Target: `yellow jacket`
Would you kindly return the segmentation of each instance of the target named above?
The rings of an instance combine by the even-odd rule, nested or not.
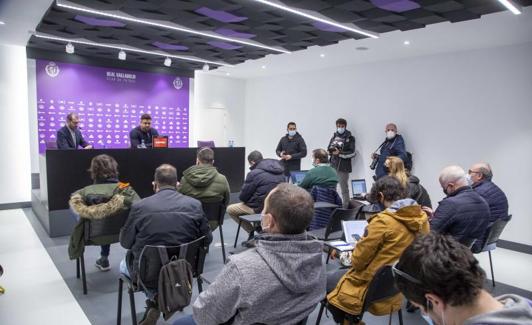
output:
[[[369,284],[377,270],[384,265],[392,265],[398,260],[404,250],[408,247],[418,234],[427,234],[430,230],[427,216],[413,200],[409,199],[397,201],[389,208],[369,218],[365,236],[357,243],[352,256],[352,265],[350,269],[340,280],[334,290],[327,295],[329,303],[349,314],[357,315],[361,313],[363,301]],[[370,306],[369,311],[376,315],[384,315],[400,309],[403,296],[399,294],[391,298],[381,301]]]

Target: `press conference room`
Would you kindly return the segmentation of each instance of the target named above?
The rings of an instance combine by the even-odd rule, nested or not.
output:
[[[532,0],[23,0],[4,0],[0,2],[0,115],[4,122],[0,128],[0,324],[172,324],[320,324],[497,325],[532,324],[532,220],[528,203],[532,193],[529,163],[532,159]]]

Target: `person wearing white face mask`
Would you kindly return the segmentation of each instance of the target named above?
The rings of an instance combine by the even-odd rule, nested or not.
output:
[[[264,233],[257,237],[257,247],[240,253],[230,256],[227,263],[215,280],[206,290],[201,293],[193,304],[193,323],[190,317],[179,319],[173,325],[188,324],[208,325],[213,324],[295,324],[306,318],[323,298],[326,282],[325,266],[322,256],[323,244],[307,234],[305,230],[309,225],[313,215],[313,200],[308,192],[291,184],[283,183],[274,188],[266,197],[261,224]]]
[[[441,171],[439,179],[440,184],[446,196],[438,205],[431,219],[431,230],[440,233],[452,236],[466,246],[470,246],[473,241],[481,239],[489,226],[490,212],[488,204],[480,195],[469,186],[465,171],[459,166],[448,166]]]
[[[336,131],[331,138],[327,147],[331,156],[330,159],[331,166],[337,171],[342,196],[343,206],[345,209],[349,204],[349,190],[348,185],[349,179],[349,175],[352,171],[352,165],[351,161],[354,157],[356,153],[355,150],[355,139],[351,132],[346,129],[347,121],[342,118],[336,119]]]
[[[306,144],[303,138],[297,131],[297,127],[295,122],[289,122],[287,126],[287,134],[281,138],[276,149],[276,153],[278,157],[280,157],[281,162],[284,166],[284,174],[287,180],[290,175],[290,171],[299,171],[301,168],[301,159],[307,156],[307,149]]]
[[[392,269],[397,287],[411,303],[420,308],[422,316],[428,324],[443,325],[519,325],[532,324],[532,301],[518,295],[508,294],[494,298],[483,288],[485,277],[485,273],[469,249],[450,237],[434,233],[418,237],[403,253],[399,261]]]
[[[403,137],[397,133],[397,128],[396,124],[392,123],[388,123],[385,128],[386,139],[371,156],[372,159],[377,160],[375,171],[375,178],[378,179],[386,175],[385,164],[386,159],[390,156],[395,156],[400,158],[405,164],[407,170],[410,164],[407,154]]]

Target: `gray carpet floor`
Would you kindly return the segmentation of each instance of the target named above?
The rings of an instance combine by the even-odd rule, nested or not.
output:
[[[30,209],[24,209],[25,213],[52,259],[67,285],[92,324],[97,325],[105,325],[116,324],[117,312],[117,300],[119,269],[119,264],[125,255],[125,250],[118,244],[111,245],[110,261],[112,269],[107,272],[101,272],[93,265],[100,253],[99,247],[87,247],[85,254],[85,258],[87,277],[88,295],[83,294],[81,280],[76,278],[76,272],[75,261],[69,260],[67,252],[68,242],[68,237],[49,238],[47,234],[33,213]],[[213,235],[214,239],[205,262],[203,277],[212,282],[223,267],[222,254],[219,232],[217,229]],[[237,226],[228,216],[223,226],[226,251],[238,253],[242,248],[233,249]],[[491,289],[491,283],[486,282],[486,288],[495,295],[506,293],[515,293],[532,299],[532,292],[498,283],[495,289]],[[131,315],[127,293],[124,289],[122,308],[122,324],[131,324]],[[418,325],[426,324],[418,312],[410,314],[403,311],[404,325]],[[388,317],[377,317],[368,313],[363,316],[367,325],[383,325],[388,324]],[[142,317],[144,310],[144,297],[143,293],[136,293],[135,297],[137,314],[137,320]],[[158,324],[171,324],[173,320],[192,313],[190,305],[181,313],[176,313],[167,323],[161,318]],[[318,312],[318,306],[309,317],[308,324],[315,324]],[[320,323],[325,325],[334,324],[333,320],[324,314]],[[327,265],[328,270],[333,270],[339,266],[333,262]],[[396,313],[392,320],[392,324],[400,324]],[[198,296],[197,285],[195,285],[192,301]],[[239,242],[245,240],[246,234],[241,231]],[[204,289],[209,285],[204,284]]]

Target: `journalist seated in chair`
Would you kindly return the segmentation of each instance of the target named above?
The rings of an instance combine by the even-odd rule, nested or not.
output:
[[[469,185],[465,171],[460,166],[448,166],[441,171],[439,181],[444,193],[447,195],[439,204],[430,221],[431,225],[431,230],[440,233],[453,236],[458,241],[467,246],[482,238],[488,229],[490,214],[488,203],[474,190]]]
[[[241,202],[227,206],[227,212],[232,219],[239,224],[239,217],[245,215],[250,215],[262,212],[264,201],[269,192],[276,186],[285,181],[284,172],[284,168],[277,160],[271,159],[264,159],[262,154],[258,151],[252,151],[247,157],[250,167],[250,171],[247,175],[240,194],[239,198]],[[250,233],[254,230],[252,224],[243,223],[242,226],[246,232]]]
[[[266,199],[261,222],[264,233],[257,237],[257,247],[230,257],[220,274],[207,290],[202,292],[193,304],[193,320],[188,316],[176,321],[173,325],[190,324],[295,324],[306,318],[315,308],[318,302],[322,299],[326,281],[322,252],[322,244],[308,236],[305,230],[313,217],[313,202],[308,192],[294,185],[283,183],[272,190]]]
[[[384,168],[388,175],[393,176],[399,179],[401,183],[407,190],[407,197],[414,199],[420,206],[425,207],[432,208],[432,204],[428,193],[424,187],[420,183],[419,178],[413,175],[405,169],[404,164],[401,158],[394,156],[389,156],[385,161]]]
[[[118,181],[118,165],[115,159],[108,155],[103,154],[95,157],[91,160],[89,171],[93,184],[79,190],[72,194],[69,203],[71,210],[79,219],[70,238],[69,249],[69,255],[71,259],[77,259],[83,254],[85,247],[84,237],[86,222],[92,220],[100,220],[104,218],[113,217],[125,213],[129,210],[133,202],[140,200],[139,196],[128,183],[123,183]],[[107,271],[111,269],[108,258],[110,251],[110,244],[106,243],[118,242],[118,234],[95,238],[95,241],[102,243],[101,248],[101,256],[96,262],[96,267],[102,271]]]
[[[120,244],[127,249],[126,259],[120,263],[120,272],[135,281],[140,254],[145,245],[158,245],[175,246],[192,241],[205,235],[209,244],[213,240],[208,222],[203,212],[201,203],[197,200],[179,193],[176,188],[177,180],[177,173],[174,167],[164,163],[156,169],[154,177],[153,187],[155,194],[133,204],[127,221],[120,233]],[[145,314],[140,324],[146,325],[155,324],[160,315],[160,311],[157,305],[155,297],[157,292],[148,288],[145,292],[147,297]]]
[[[203,202],[222,202],[226,207],[229,203],[230,197],[230,189],[226,177],[218,172],[216,167],[213,166],[214,162],[214,152],[211,148],[204,147],[197,152],[196,165],[190,167],[183,172],[183,176],[177,190],[183,194],[194,198]],[[218,225],[218,221],[210,220],[209,224],[212,230],[216,229]]]
[[[470,167],[468,174],[472,184],[472,188],[481,196],[485,199],[489,206],[490,214],[489,223],[491,224],[499,220],[508,221],[509,217],[508,208],[508,201],[504,192],[492,181],[493,173],[491,167],[488,163],[480,162]],[[487,238],[489,232],[489,228],[480,239],[475,244],[473,248],[473,252],[480,250]]]
[[[327,151],[323,149],[316,149],[312,151],[312,162],[313,168],[308,171],[305,175],[299,186],[309,191],[313,186],[317,186],[328,187],[336,189],[338,182],[338,176],[335,169],[329,165],[329,157]]]
[[[317,202],[326,202],[335,204],[341,207],[342,205],[342,200],[336,190],[338,182],[338,177],[335,169],[330,166],[327,150],[322,149],[315,149],[312,153],[312,163],[314,167],[308,171],[299,186],[310,191],[314,201]],[[323,228],[327,226],[331,214],[334,208],[317,208],[314,217],[309,227],[309,230],[313,230]]]
[[[360,315],[365,294],[369,284],[378,269],[385,265],[391,265],[397,261],[406,247],[420,234],[425,234],[429,232],[428,216],[415,201],[406,197],[405,191],[399,180],[391,176],[384,176],[376,181],[373,185],[370,194],[374,201],[379,201],[386,209],[369,219],[365,234],[357,243],[351,257],[351,268],[347,270],[339,270],[329,274],[327,279],[328,307],[337,323],[343,323],[346,314],[353,315]],[[401,308],[402,298],[400,294],[391,298],[380,301],[370,306],[368,310],[375,315],[388,315],[392,311],[396,311]]]
[[[421,309],[422,315],[428,322],[440,325],[449,324],[464,325],[499,325],[506,324],[519,325],[532,324],[532,300],[513,294],[507,294],[494,298],[484,288],[485,273],[469,249],[450,237],[435,233],[431,233],[425,236],[420,236],[405,250],[397,264],[393,269],[396,284],[399,290],[415,305]]]

